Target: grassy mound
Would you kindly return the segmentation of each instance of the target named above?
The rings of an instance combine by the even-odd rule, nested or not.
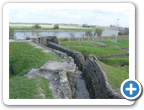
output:
[[[92,54],[98,57],[101,56],[110,55],[125,54],[129,53],[123,50],[118,48],[119,47],[128,47],[129,45],[129,40],[118,40],[117,44],[116,42],[108,41],[99,41],[101,43],[99,43],[93,42],[87,42],[83,41],[83,42],[74,41],[68,42],[70,41],[61,42],[61,46],[62,45],[69,48],[82,53],[83,55],[84,53],[85,58],[90,54]],[[102,43],[108,45],[108,46],[106,47],[94,48],[100,46],[103,44],[99,44]]]
[[[125,57],[121,57],[117,58],[104,58],[100,59],[100,61],[108,65],[116,67],[119,66],[129,65],[129,58]]]
[[[42,77],[32,78],[30,79],[25,76],[18,76],[11,78],[9,81],[9,98],[12,99],[41,99],[45,98],[47,99],[51,99],[53,98],[51,90],[47,87],[49,87],[48,83],[50,82],[48,80]],[[39,95],[41,94],[45,94],[45,97]]]
[[[32,46],[27,42],[10,42],[9,45],[10,45],[9,48],[9,53],[10,65],[11,63],[10,67],[10,71],[11,69],[10,73],[14,73],[12,71],[12,67],[13,69],[14,70],[16,74],[23,75],[27,73],[29,69],[35,68],[39,68],[43,65],[48,61],[60,61],[62,60],[58,57],[49,52],[47,53],[41,52],[42,50],[43,49],[35,48]]]
[[[116,47],[111,47],[111,46],[100,48],[96,48],[86,47],[72,46],[74,47],[69,47],[69,48],[77,51],[83,53],[86,57],[90,54],[92,54],[98,57],[99,56],[110,55],[121,54],[125,54],[129,53]]]
[[[62,45],[66,47],[79,46],[85,46],[96,47],[101,45],[103,45],[98,43],[92,42],[83,42],[85,41],[81,42],[77,41],[73,41],[71,42],[67,41],[65,42],[61,42],[61,46]]]
[[[129,47],[129,40],[127,39],[123,40],[117,40],[117,42],[109,41],[98,41],[107,45],[121,47]]]
[[[50,82],[46,79],[41,77],[33,78],[30,79],[24,76],[23,75],[27,73],[29,70],[30,69],[35,68],[39,68],[44,65],[47,61],[60,61],[62,60],[58,57],[49,52],[48,53],[40,52],[44,49],[36,48],[33,47],[35,46],[32,46],[27,42],[10,42],[9,45],[9,63],[10,61],[9,70],[9,98],[12,99],[39,99],[44,98],[49,99],[53,98],[53,96],[48,84]]]
[[[112,85],[113,85],[113,89],[117,89],[120,88],[121,85],[123,81],[129,78],[129,76],[125,69],[119,68],[115,68],[111,66],[105,64],[99,61],[96,62],[101,66],[101,67],[106,74],[108,78],[109,83]]]

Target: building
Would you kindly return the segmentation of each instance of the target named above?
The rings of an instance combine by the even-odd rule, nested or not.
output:
[[[97,27],[94,25],[87,25],[87,23],[85,24],[83,24],[82,27]]]
[[[129,30],[129,28],[124,28],[125,30]]]
[[[41,36],[43,37],[40,36],[36,37],[38,36],[33,36],[29,38],[32,39],[30,40],[37,42],[42,45],[45,46],[47,46],[48,42],[50,42],[54,43],[59,44],[59,40],[58,40],[57,36]]]

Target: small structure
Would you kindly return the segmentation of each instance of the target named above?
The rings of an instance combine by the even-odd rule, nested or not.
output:
[[[57,36],[37,36],[39,37],[35,36],[33,36],[29,38],[33,41],[35,41],[42,45],[47,46],[48,42],[50,42],[54,43],[59,44],[59,40],[58,40]]]

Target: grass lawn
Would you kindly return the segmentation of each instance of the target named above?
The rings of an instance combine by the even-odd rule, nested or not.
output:
[[[109,83],[112,85],[114,90],[118,89],[118,87],[119,89],[123,81],[129,78],[129,74],[127,73],[126,68],[122,69],[123,68],[115,68],[111,66],[105,64],[99,61],[96,62],[99,64],[106,74],[108,78]]]
[[[44,65],[47,61],[57,61],[61,62],[61,59],[55,55],[49,52],[48,53],[40,52],[44,49],[36,48],[35,48],[28,43],[30,42],[10,42],[9,45],[9,59],[10,63],[9,68],[9,98],[12,99],[39,99],[44,98],[49,99],[53,98],[53,96],[48,84],[49,82],[48,80],[42,77],[32,78],[30,79],[25,76],[24,76],[28,71],[30,69],[35,68],[39,68]],[[38,96],[41,94],[45,94],[46,97]],[[12,71],[15,70],[15,73]]]
[[[129,66],[126,66],[118,68],[121,69],[123,71],[127,72],[129,75]]]
[[[10,42],[9,45],[9,57],[11,65],[10,66],[10,71],[13,66],[14,69],[16,74],[21,75],[23,75],[27,73],[29,69],[35,68],[39,68],[44,65],[47,61],[61,61],[61,60],[58,56],[54,55],[53,54],[49,52],[47,53],[42,52],[41,53],[42,49],[36,48],[33,47],[35,46],[31,46],[28,42]],[[12,71],[9,72],[12,73]]]
[[[121,57],[117,58],[104,58],[100,59],[100,61],[108,65],[116,67],[119,66],[129,65],[129,58],[127,57]]]
[[[118,43],[117,43],[110,41],[99,41],[104,44],[108,45],[110,46],[98,48],[93,48],[101,45],[103,45],[95,42],[84,42],[86,41],[81,42],[77,41],[73,41],[69,42],[70,41],[61,42],[61,46],[62,45],[69,48],[82,53],[86,57],[90,54],[92,54],[98,57],[99,56],[110,55],[121,54],[125,54],[129,53],[123,50],[118,48],[118,46],[123,47],[128,47],[128,44],[129,40],[118,40]]]
[[[73,41],[71,42],[67,41],[65,42],[61,42],[61,46],[62,45],[66,47],[79,46],[85,46],[96,47],[102,45],[102,44],[97,43],[93,42],[89,43],[91,42],[83,42],[85,41],[81,42],[77,41]]]
[[[12,78],[9,81],[9,98],[12,99],[43,99],[44,97],[38,95],[42,94],[40,93],[45,94],[46,97],[44,98],[48,99],[52,99],[53,97],[51,90],[49,88],[49,84],[48,86],[49,81],[46,79],[42,77],[32,78],[30,79],[25,76],[16,76]],[[38,88],[40,87],[41,89]]]
[[[129,47],[129,40],[127,39],[123,40],[117,40],[117,43],[112,41],[98,41],[107,45],[121,47]]]
[[[83,53],[86,58],[89,54],[92,54],[98,57],[99,56],[110,55],[121,54],[125,54],[129,53],[116,47],[114,47],[108,46],[110,47],[96,48],[89,47],[79,46],[72,46],[74,47],[69,47],[69,48],[77,51],[82,53],[82,55]]]

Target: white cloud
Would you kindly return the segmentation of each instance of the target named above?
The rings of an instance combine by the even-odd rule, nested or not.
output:
[[[117,19],[119,18],[121,22],[121,24],[126,25],[128,25],[129,19],[129,10],[127,9],[115,9],[109,8],[111,9],[10,9],[9,12],[9,16],[10,22],[40,22],[57,23],[72,23],[83,24],[87,22],[87,23],[99,25],[106,25],[115,24]]]

